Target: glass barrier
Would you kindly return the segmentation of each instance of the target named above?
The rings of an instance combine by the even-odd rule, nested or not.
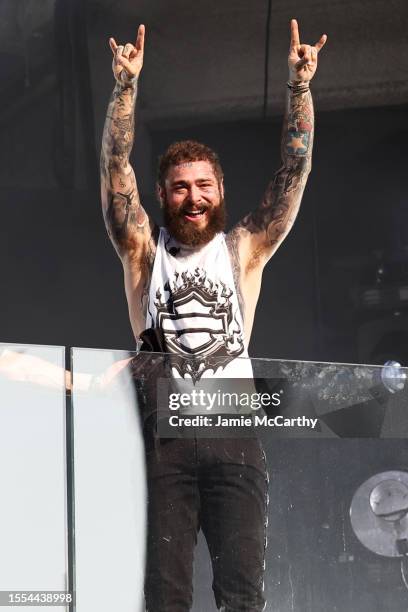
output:
[[[22,594],[75,592],[76,602],[64,609],[133,612],[145,611],[144,582],[149,610],[171,610],[173,605],[199,612],[246,607],[250,610],[316,612],[405,611],[408,598],[408,435],[407,370],[391,363],[383,367],[212,357],[203,362],[170,354],[83,349],[72,349],[72,374],[65,369],[64,348],[2,344],[0,348],[0,448],[2,497],[0,531],[0,606],[11,609],[24,602]],[[50,606],[35,598],[31,602],[42,609]],[[12,591],[21,599],[9,600]]]
[[[49,610],[48,606],[39,604],[49,602],[50,595],[37,595],[39,591],[68,592],[67,477],[66,479],[65,348],[52,346],[37,346],[14,344],[0,344],[0,482],[1,492],[0,521],[0,605],[6,609],[13,609],[19,601],[23,602],[21,591],[37,593],[31,596],[31,603],[36,604],[36,609]],[[57,603],[64,601],[62,594]],[[59,608],[67,611],[66,605]]]
[[[143,579],[144,575],[146,498],[143,441],[139,424],[138,407],[133,390],[126,379],[129,354],[119,351],[72,349],[73,392],[72,397],[73,418],[75,505],[74,517],[75,525],[75,557],[76,611],[81,612],[96,610],[102,612],[116,610],[138,612],[143,609]]]
[[[175,601],[194,612],[215,612],[217,608],[234,609],[230,598],[252,610],[278,611],[325,612],[405,611],[408,598],[408,451],[406,439],[408,433],[407,370],[391,363],[383,367],[253,359],[208,358],[205,363],[168,354],[73,349],[73,416],[75,479],[75,528],[77,609],[143,611],[143,576],[145,572],[149,610],[172,609],[163,602]],[[194,589],[189,588],[192,570]]]

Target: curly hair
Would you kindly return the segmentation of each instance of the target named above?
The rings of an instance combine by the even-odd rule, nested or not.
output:
[[[159,159],[158,174],[157,181],[160,186],[164,187],[165,180],[170,166],[180,164],[184,162],[203,161],[208,161],[212,166],[219,184],[224,176],[218,156],[214,151],[204,144],[191,140],[186,140],[172,143],[165,152]]]

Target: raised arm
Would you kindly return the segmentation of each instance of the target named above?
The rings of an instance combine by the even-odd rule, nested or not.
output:
[[[116,84],[109,104],[104,128],[101,155],[101,194],[103,214],[107,231],[118,254],[123,260],[134,257],[140,258],[144,253],[152,236],[154,225],[140,203],[135,175],[129,161],[134,139],[134,120],[138,78],[143,64],[143,58],[145,29],[142,24],[139,28],[135,44],[117,45],[112,37],[109,42],[113,55],[113,68]]]
[[[325,43],[327,38],[324,34],[314,46],[300,44],[297,20],[291,20],[291,40],[288,60],[289,76],[285,115],[281,141],[281,154],[282,164],[269,185],[258,208],[249,214],[231,230],[229,239],[234,244],[240,262],[241,274],[245,274],[257,268],[262,268],[278,248],[289,232],[297,215],[307,178],[310,171],[314,129],[314,118],[312,98],[309,88],[309,83],[316,71],[318,53]]]

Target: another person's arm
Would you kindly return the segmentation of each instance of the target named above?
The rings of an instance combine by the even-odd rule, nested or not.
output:
[[[59,391],[87,392],[93,389],[101,391],[107,390],[116,382],[120,382],[118,376],[129,364],[131,358],[121,360],[114,363],[96,376],[88,373],[74,372],[74,386],[72,382],[72,372],[65,369],[42,358],[25,351],[21,352],[8,349],[3,349],[0,353],[0,375],[9,380],[22,383],[30,383],[42,387]]]
[[[311,166],[311,159],[314,130],[314,117],[312,97],[309,88],[309,83],[316,71],[318,53],[325,43],[327,38],[324,34],[314,46],[300,44],[297,20],[291,20],[291,41],[288,60],[289,72],[285,115],[281,143],[281,154],[282,164],[267,189],[259,207],[244,218],[231,230],[229,238],[233,243],[238,252],[241,269],[241,274],[245,275],[255,269],[261,269],[278,248],[291,229],[299,209],[302,196]]]

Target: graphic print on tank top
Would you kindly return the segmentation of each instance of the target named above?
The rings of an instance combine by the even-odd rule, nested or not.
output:
[[[217,370],[223,370],[234,358],[247,355],[244,343],[242,318],[239,307],[228,253],[223,234],[219,234],[209,243],[203,247],[194,249],[175,242],[164,228],[161,229],[150,289],[147,326],[160,328],[163,333],[167,351],[175,356],[170,361],[180,377],[191,377],[194,382],[203,377],[211,376]]]

